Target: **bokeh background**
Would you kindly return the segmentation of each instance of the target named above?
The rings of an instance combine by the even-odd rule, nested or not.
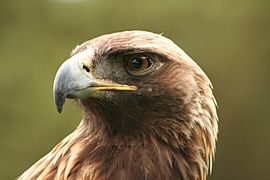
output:
[[[0,172],[0,179],[14,179],[32,164],[48,152],[62,139],[76,128],[82,116],[80,109],[69,101],[66,105],[63,114],[59,115],[56,111],[52,95],[52,88],[54,76],[61,63],[68,57],[71,50],[78,44],[97,36],[118,31],[139,29],[162,33],[171,39],[188,53],[206,72],[214,84],[214,91],[219,104],[220,130],[216,156],[212,174],[208,179],[213,180],[270,180],[270,51],[270,0],[206,0],[202,1],[188,0],[172,0],[168,1],[156,0],[54,0],[0,0],[0,6]]]

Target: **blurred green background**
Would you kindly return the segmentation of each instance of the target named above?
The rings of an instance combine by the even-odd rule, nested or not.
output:
[[[138,0],[134,1],[118,0],[0,0],[0,6],[0,150],[0,179],[13,179],[48,152],[62,139],[76,128],[81,118],[81,110],[70,102],[66,104],[63,114],[59,115],[56,111],[52,95],[52,88],[54,76],[61,63],[68,57],[71,50],[77,45],[87,40],[100,35],[117,31],[139,29],[162,33],[171,39],[188,53],[206,72],[214,84],[216,96],[219,104],[220,130],[216,156],[212,175],[207,179],[214,180],[270,180],[270,39],[270,0],[210,0],[200,1],[190,0],[152,1]]]

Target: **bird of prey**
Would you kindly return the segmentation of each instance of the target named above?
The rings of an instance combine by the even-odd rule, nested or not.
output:
[[[42,180],[51,179],[61,179],[67,180],[79,179],[102,180],[204,180],[210,171],[215,151],[218,129],[218,119],[216,109],[216,102],[213,95],[211,82],[203,71],[188,55],[169,39],[159,34],[143,31],[125,31],[100,36],[79,45],[73,50],[69,59],[64,62],[58,70],[54,82],[54,99],[58,112],[62,111],[66,98],[72,99],[79,104],[83,112],[83,117],[77,129],[58,144],[46,155],[21,175],[18,179],[38,179]]]

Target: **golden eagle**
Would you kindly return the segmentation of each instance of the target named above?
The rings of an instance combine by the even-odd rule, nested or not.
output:
[[[126,31],[101,36],[83,43],[73,50],[69,59],[62,64],[56,75],[54,83],[54,98],[58,112],[61,112],[66,98],[74,99],[83,110],[83,117],[77,129],[63,140],[50,152],[21,175],[18,179],[79,179],[102,180],[168,180],[172,179],[187,180],[205,180],[208,173],[211,169],[212,160],[214,155],[218,129],[216,107],[216,102],[212,92],[211,82],[198,65],[182,50],[170,40],[161,35],[143,31]]]

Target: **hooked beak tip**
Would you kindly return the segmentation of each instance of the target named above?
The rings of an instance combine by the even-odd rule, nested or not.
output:
[[[63,109],[63,105],[57,105],[57,109],[58,113],[60,113],[61,114]]]
[[[63,107],[65,102],[65,98],[66,98],[64,94],[60,93],[55,93],[55,97],[54,98],[56,106],[56,108],[59,114],[60,113],[63,111]]]

